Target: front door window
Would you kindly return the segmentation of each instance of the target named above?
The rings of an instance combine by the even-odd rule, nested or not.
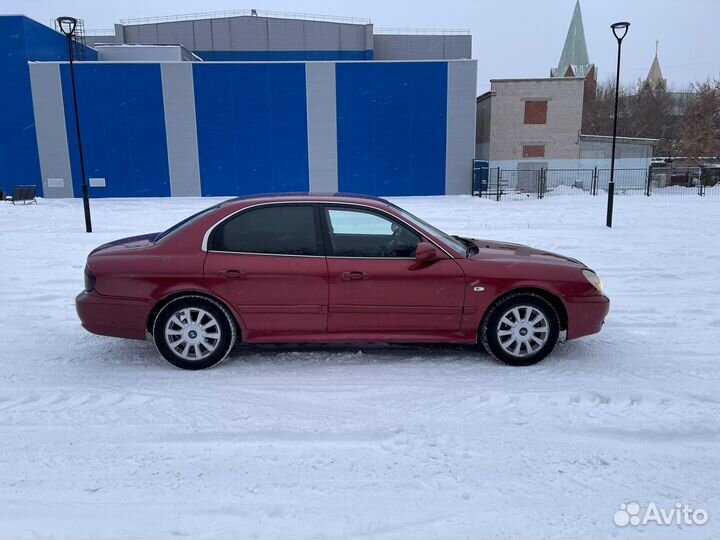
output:
[[[331,256],[340,257],[381,258],[414,258],[417,245],[421,239],[419,235],[407,227],[387,218],[374,213],[360,210],[341,208],[329,208],[327,212]]]

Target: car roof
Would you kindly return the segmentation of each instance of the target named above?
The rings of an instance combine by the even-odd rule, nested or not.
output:
[[[229,205],[241,207],[259,203],[276,202],[317,202],[350,203],[363,204],[377,207],[381,207],[391,205],[388,201],[382,198],[359,194],[341,193],[320,193],[298,192],[290,192],[288,193],[280,193],[258,194],[234,198],[224,202],[220,206],[225,206]]]

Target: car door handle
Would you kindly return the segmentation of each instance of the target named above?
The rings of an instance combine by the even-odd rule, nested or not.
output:
[[[361,280],[368,279],[369,274],[365,272],[353,271],[347,271],[340,274],[340,279],[346,281],[357,280]]]
[[[223,277],[229,279],[242,279],[246,277],[246,273],[242,271],[234,269],[223,270],[218,272],[218,276]]]

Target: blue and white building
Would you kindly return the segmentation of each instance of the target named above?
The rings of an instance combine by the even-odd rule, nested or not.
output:
[[[85,60],[74,63],[82,141],[91,197],[184,196],[224,196],[287,191],[349,192],[379,195],[430,195],[470,193],[475,141],[476,61],[471,59],[471,36],[463,32],[379,33],[369,21],[325,20],[277,14],[235,12],[223,14],[124,22],[105,34],[88,37]],[[66,40],[59,32],[22,16],[0,16],[0,65],[5,81],[0,87],[1,161],[5,164],[0,183],[7,191],[15,184],[36,184],[44,197],[79,197],[82,184]]]

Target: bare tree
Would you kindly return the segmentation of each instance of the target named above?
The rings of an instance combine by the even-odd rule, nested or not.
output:
[[[667,92],[663,87],[652,90],[644,86],[644,82],[640,79],[633,85],[620,87],[618,110],[618,136],[659,139],[654,155],[671,156],[676,153],[682,131],[681,120],[684,114],[685,93]],[[613,80],[598,84],[594,97],[590,96],[586,100],[583,112],[583,134],[612,135],[615,92],[615,86]]]
[[[688,102],[682,128],[682,140],[680,144],[680,149],[684,156],[697,162],[702,158],[715,158],[720,157],[720,79],[709,79],[704,82],[692,84],[695,92],[694,99]]]
[[[583,109],[582,130],[583,134],[596,135],[612,135],[614,109],[615,89],[615,83],[609,80],[605,82],[597,84],[594,95],[592,94],[586,95]],[[628,94],[626,89],[621,87],[620,90],[619,113],[619,117],[622,116],[621,112],[625,101]],[[622,122],[618,122],[619,135],[622,129]]]
[[[638,137],[658,139],[658,143],[655,149],[655,155],[668,156],[673,154],[673,146],[677,144],[680,134],[680,120],[684,112],[677,98],[678,94],[667,92],[663,87],[652,90],[638,83],[638,91],[634,97],[632,108],[631,136]]]

